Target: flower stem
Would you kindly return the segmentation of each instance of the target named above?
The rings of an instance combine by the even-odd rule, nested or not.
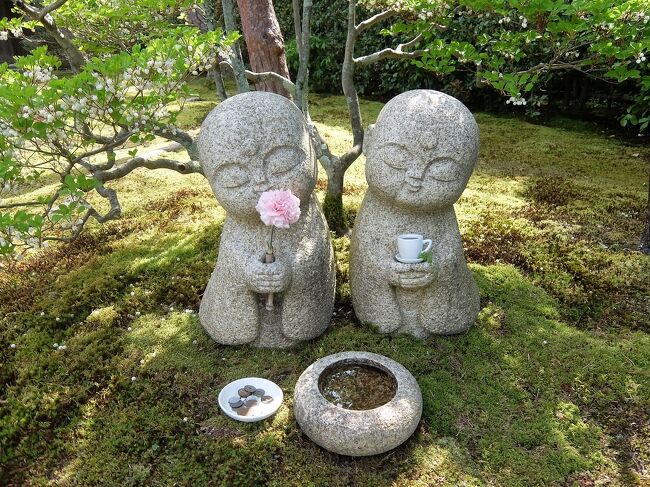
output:
[[[271,232],[270,241],[269,241],[267,253],[272,254],[273,254],[273,239],[275,226],[271,226]]]

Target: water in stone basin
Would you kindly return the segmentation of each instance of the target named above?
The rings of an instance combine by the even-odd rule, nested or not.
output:
[[[344,362],[330,366],[322,373],[319,382],[319,389],[322,395],[330,402],[345,409],[358,410],[366,410],[373,409],[387,403],[395,396],[397,385],[395,378],[390,374],[376,367],[370,365]]]

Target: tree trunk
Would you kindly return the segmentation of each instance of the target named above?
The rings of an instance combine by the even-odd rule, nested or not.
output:
[[[275,13],[272,0],[237,0],[251,68],[253,72],[274,72],[290,80],[285,54],[284,41]],[[262,81],[256,83],[256,89],[277,93],[290,99],[290,93],[281,85],[272,81]]]
[[[239,45],[239,41],[235,41],[232,47],[231,64],[233,71],[238,92],[243,93],[249,91],[250,88],[245,74],[245,70]],[[234,15],[234,5],[233,0],[222,0],[222,8],[225,28],[225,32],[229,34],[238,30],[236,26]]]
[[[323,209],[330,231],[334,231],[339,236],[344,235],[349,229],[346,223],[345,218],[342,199],[344,182],[344,171],[337,167],[333,167],[327,170],[328,180],[327,191],[325,197]]]
[[[203,3],[203,8],[205,15],[208,31],[214,31],[216,26],[221,24],[222,10],[221,3],[215,0],[205,0]],[[215,83],[215,88],[219,101],[224,101],[227,99],[227,95],[220,66],[220,63],[223,59],[219,55],[218,63],[212,71],[207,74],[212,77],[212,78]]]
[[[650,255],[650,168],[649,166],[648,188],[648,201],[646,209],[645,230],[640,243],[640,251],[647,255]]]

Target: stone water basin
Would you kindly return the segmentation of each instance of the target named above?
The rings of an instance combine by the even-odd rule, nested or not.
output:
[[[400,364],[384,356],[368,352],[352,351],[329,355],[315,362],[303,372],[296,384],[294,395],[294,414],[301,429],[311,440],[329,451],[348,456],[367,456],[383,453],[397,447],[409,438],[417,427],[422,414],[422,398],[420,388],[411,373]]]

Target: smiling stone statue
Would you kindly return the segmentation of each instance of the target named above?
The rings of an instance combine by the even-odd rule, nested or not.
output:
[[[476,319],[479,309],[478,289],[467,266],[453,205],[463,192],[477,160],[479,143],[478,127],[470,111],[453,97],[432,90],[416,90],[404,93],[392,99],[381,111],[375,125],[369,129],[364,142],[364,152],[367,158],[366,173],[369,188],[360,208],[353,231],[350,255],[351,290],[355,311],[361,321],[376,324],[383,333],[408,333],[423,338],[431,334],[453,334],[466,331]],[[397,261],[396,237],[403,234],[419,235],[432,240],[431,261],[418,262],[419,258]]]
[[[203,296],[199,313],[202,325],[217,342],[231,345],[248,343],[261,347],[285,347],[319,336],[329,324],[333,310],[335,286],[334,256],[322,210],[313,192],[317,176],[316,160],[303,115],[290,100],[275,94],[263,92],[250,92],[232,97],[219,105],[208,115],[201,127],[198,146],[202,168],[218,201],[227,213],[222,231],[217,263]],[[288,189],[300,199],[300,218],[289,229],[277,229],[273,240],[276,262],[264,264],[265,249],[269,241],[270,228],[263,224],[255,207],[263,191]],[[275,307],[270,310],[265,309],[264,302],[267,293],[275,293]]]

